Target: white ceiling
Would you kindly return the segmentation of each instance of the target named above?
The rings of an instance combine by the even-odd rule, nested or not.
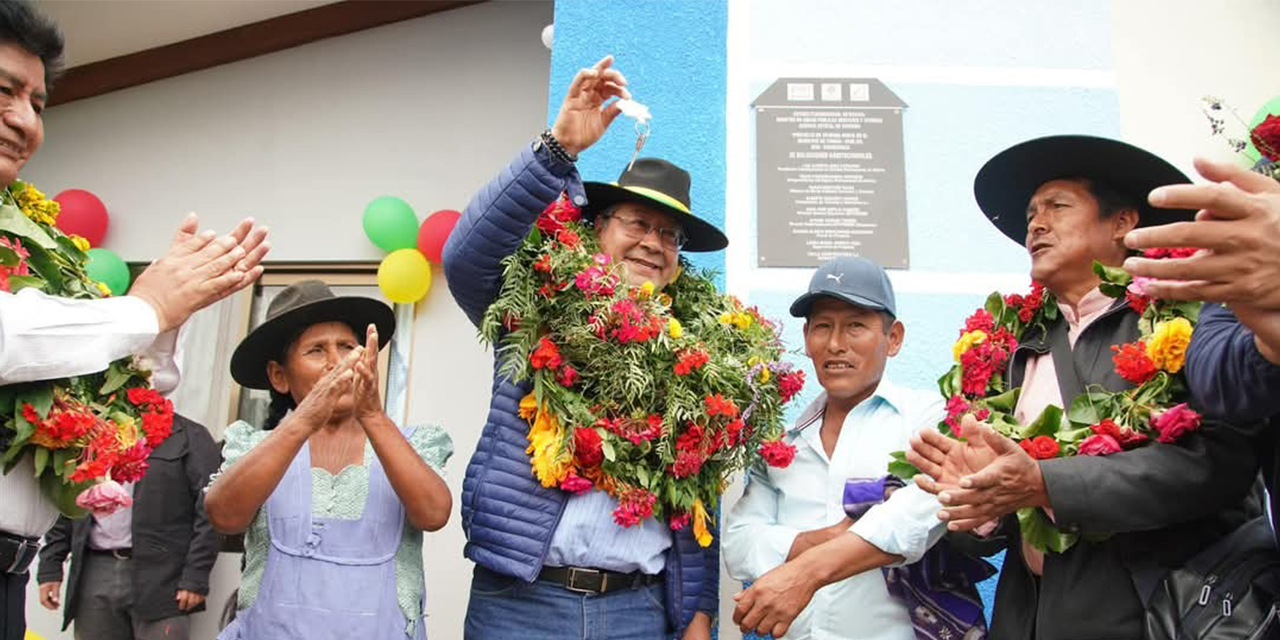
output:
[[[65,61],[67,68],[185,40],[195,37],[331,3],[335,0],[36,0],[35,4],[41,11],[58,23],[66,39]]]

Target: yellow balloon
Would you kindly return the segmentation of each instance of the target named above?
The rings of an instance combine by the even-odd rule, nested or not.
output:
[[[394,251],[386,256],[379,266],[377,277],[378,285],[385,296],[392,302],[402,304],[415,303],[424,297],[430,289],[432,277],[430,265],[425,256],[415,248],[407,248]]]

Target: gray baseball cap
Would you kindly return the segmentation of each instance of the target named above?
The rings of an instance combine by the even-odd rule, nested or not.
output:
[[[806,319],[815,300],[824,296],[832,297],[856,306],[879,311],[885,311],[896,318],[896,305],[892,285],[885,271],[877,264],[865,258],[844,256],[833,259],[819,267],[812,278],[807,292],[796,299],[790,307],[791,316]]]

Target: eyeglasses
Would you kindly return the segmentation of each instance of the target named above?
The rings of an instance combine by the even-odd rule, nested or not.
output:
[[[634,240],[643,240],[652,232],[656,232],[663,247],[669,249],[679,250],[684,246],[688,239],[684,231],[678,227],[672,228],[656,227],[647,220],[618,214],[611,214],[609,217],[621,224],[621,228],[625,235]]]

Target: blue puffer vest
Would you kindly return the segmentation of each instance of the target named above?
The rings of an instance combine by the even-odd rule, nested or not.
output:
[[[488,569],[532,582],[538,575],[567,500],[566,492],[542,487],[532,473],[530,457],[526,452],[528,424],[517,415],[518,403],[531,389],[528,383],[515,384],[497,375],[496,362],[490,409],[479,441],[465,473],[461,508],[463,529],[468,538],[464,555]],[[564,191],[578,205],[586,204],[583,186],[575,167],[552,159],[544,148],[536,152],[528,148],[472,198],[444,248],[443,265],[451,293],[470,320],[477,325],[501,288],[501,260],[515,251],[540,213]],[[719,540],[706,549],[699,547],[689,528],[673,533],[674,543],[667,556],[666,602],[669,622],[679,636],[698,610],[715,619],[718,608]]]

